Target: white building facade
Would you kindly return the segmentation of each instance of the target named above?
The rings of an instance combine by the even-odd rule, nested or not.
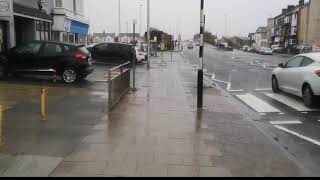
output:
[[[0,0],[0,52],[4,51],[18,44],[34,40],[51,40],[81,44],[87,44],[87,38],[89,26],[89,21],[84,15],[84,0]]]
[[[89,25],[89,21],[84,15],[84,0],[53,0],[53,7],[52,14],[53,18],[52,33],[52,39],[56,41],[66,42],[80,44],[87,44]]]
[[[36,40],[47,40],[51,39],[51,31],[52,17],[50,16],[50,12],[53,6],[52,0],[0,0],[0,51],[6,50],[16,45],[27,41]]]

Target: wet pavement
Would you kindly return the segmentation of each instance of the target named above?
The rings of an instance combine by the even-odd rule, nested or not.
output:
[[[106,112],[106,99],[103,94],[104,85],[94,83],[90,86],[74,87],[70,88],[60,87],[54,87],[48,91],[53,93],[49,98],[47,122],[40,122],[38,96],[31,94],[29,99],[20,101],[14,98],[12,108],[5,113],[5,132],[4,145],[0,149],[0,175],[5,176],[50,176],[54,177],[71,176],[123,177],[128,176],[152,177],[175,176],[181,177],[190,176],[194,177],[235,176],[301,176],[306,175],[306,171],[286,152],[258,129],[253,120],[243,115],[230,96],[219,88],[207,82],[205,90],[205,109],[201,112],[196,111],[196,71],[180,53],[175,52],[171,62],[169,54],[165,54],[163,62],[160,58],[153,58],[151,70],[147,71],[144,64],[137,68],[137,93],[128,93],[108,116]],[[94,81],[100,75],[92,77]],[[22,89],[21,97],[25,97]],[[7,97],[15,97],[14,93]],[[7,88],[6,93],[11,94]]]
[[[285,63],[293,55],[284,55],[276,54],[269,56],[239,51],[230,52],[220,51],[211,46],[206,46],[205,57],[206,79],[217,85],[217,87],[223,89],[232,100],[233,104],[240,109],[241,114],[248,119],[254,120],[256,125],[279,145],[283,150],[287,152],[303,167],[308,170],[311,175],[316,176],[320,176],[320,135],[319,131],[320,125],[320,104],[316,105],[313,109],[306,108],[301,98],[283,92],[278,94],[273,94],[271,86],[271,77],[273,69],[280,63]],[[183,55],[188,63],[197,64],[198,51],[196,50],[188,50],[184,51]]]

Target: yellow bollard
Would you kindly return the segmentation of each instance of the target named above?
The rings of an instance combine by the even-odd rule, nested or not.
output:
[[[4,109],[2,105],[0,105],[0,146],[4,145],[3,144],[3,115]]]
[[[41,120],[44,121],[47,119],[46,112],[46,97],[47,93],[46,89],[42,88],[41,91]]]

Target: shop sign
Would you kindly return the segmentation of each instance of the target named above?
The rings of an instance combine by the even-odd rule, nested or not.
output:
[[[10,16],[10,9],[11,5],[9,4],[11,4],[11,0],[0,0],[0,16]]]

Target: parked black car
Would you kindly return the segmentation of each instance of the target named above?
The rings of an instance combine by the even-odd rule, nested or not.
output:
[[[55,70],[57,75],[59,75],[65,83],[73,83],[80,79],[84,79],[95,70],[92,64],[91,56],[90,52],[86,49],[84,45],[77,45],[65,43],[46,41],[31,41],[33,42],[24,43],[17,46],[5,52],[0,54],[0,79],[4,78],[10,74],[17,74],[24,73],[52,75]]]
[[[116,65],[123,64],[129,62],[134,62],[132,61],[136,59],[135,53],[136,53],[134,48],[133,45],[131,45],[120,43],[101,43],[91,47],[87,47],[87,49],[91,52],[93,60],[98,62],[102,62],[107,64]]]

